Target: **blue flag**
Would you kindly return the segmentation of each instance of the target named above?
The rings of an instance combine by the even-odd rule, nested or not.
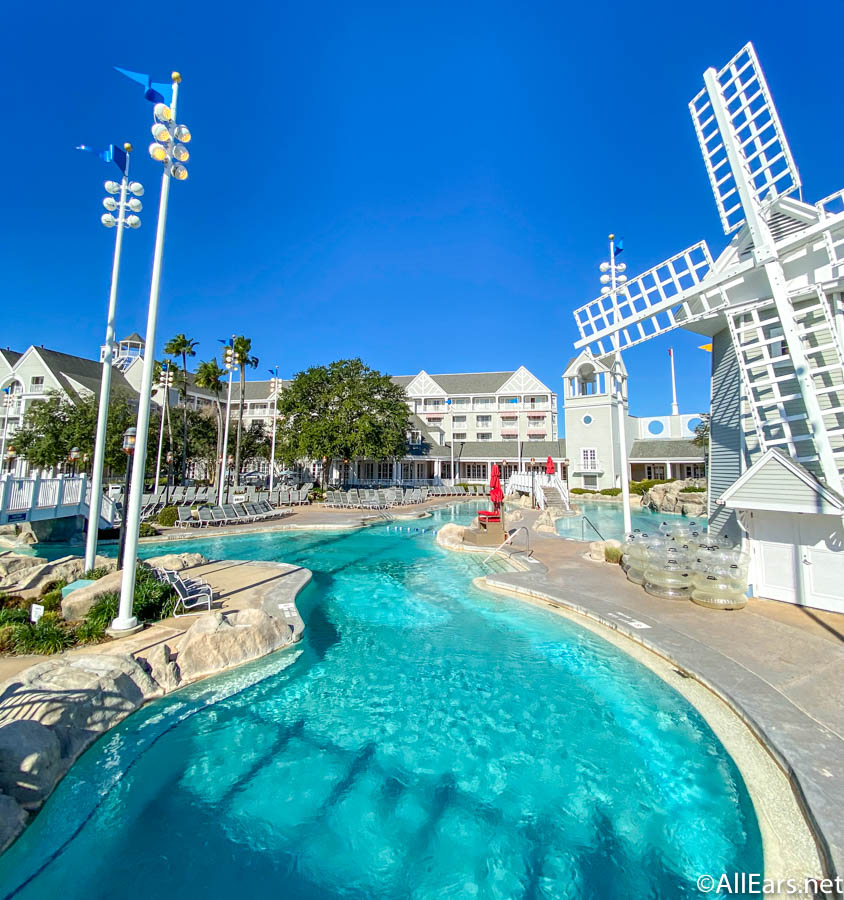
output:
[[[619,238],[614,245],[614,249],[613,256],[616,257],[622,253],[624,248],[623,238]]]
[[[102,150],[98,150],[87,145],[78,145],[76,149],[92,153],[104,162],[109,163],[114,162],[124,175],[126,173],[127,155],[125,151],[120,147],[111,144],[108,148]]]
[[[144,98],[153,103],[166,102],[163,92],[170,88],[172,92],[171,84],[163,83],[153,83],[149,75],[138,73],[115,66],[116,71],[137,82],[144,88]]]

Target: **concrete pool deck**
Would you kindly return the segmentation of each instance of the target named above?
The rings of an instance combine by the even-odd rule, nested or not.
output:
[[[692,603],[657,599],[628,581],[619,567],[582,558],[587,545],[531,531],[532,556],[542,564],[527,571],[487,574],[483,580],[490,588],[518,593],[547,605],[573,612],[620,633],[664,658],[723,698],[761,741],[787,775],[819,842],[819,848],[830,875],[844,873],[844,664],[844,616],[763,600],[751,600],[746,609],[728,612],[704,609]],[[537,514],[526,509],[522,523],[530,525]]]

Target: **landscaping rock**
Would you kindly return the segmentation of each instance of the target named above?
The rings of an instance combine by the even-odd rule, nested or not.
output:
[[[0,853],[22,832],[27,820],[27,815],[14,798],[0,794]]]
[[[61,611],[64,618],[69,621],[76,621],[84,618],[98,598],[105,594],[120,591],[122,578],[122,571],[114,571],[89,585],[76,589],[61,600]]]
[[[19,719],[0,726],[0,790],[14,799],[25,809],[36,809],[49,794],[62,772],[60,743],[53,731],[36,721]]]
[[[18,554],[12,550],[8,550],[0,554],[0,588],[4,587],[6,583],[16,584],[19,578],[27,571],[39,566],[47,565],[47,559],[26,554]]]
[[[25,570],[20,576],[16,585],[9,589],[27,599],[37,599],[41,594],[43,587],[50,582],[62,579],[69,583],[79,578],[85,571],[84,558],[76,556],[67,556],[52,562]],[[98,556],[95,559],[95,568],[105,568],[109,571],[113,571],[116,567],[116,560],[111,558]]]
[[[74,654],[39,663],[24,670],[0,686],[0,725],[20,719],[29,719],[52,729],[60,742],[62,758],[72,760],[99,735],[141,706],[146,699],[160,696],[163,692],[141,665],[128,654]]]
[[[264,656],[293,642],[293,627],[284,620],[272,617],[261,609],[247,609],[227,616],[219,612],[211,612],[200,616],[181,641],[178,654],[178,663],[182,681],[187,682]]]
[[[139,662],[146,665],[152,677],[165,692],[170,692],[179,686],[181,679],[180,670],[172,655],[170,648],[167,644],[160,643],[154,646],[142,657],[138,657]]]
[[[698,516],[706,515],[707,501],[707,494],[703,492],[682,493],[683,488],[705,486],[704,482],[699,479],[689,479],[654,485],[650,489],[647,496],[647,505],[660,512]]]
[[[455,547],[460,548],[463,544],[464,527],[452,522],[443,525],[437,533],[436,540],[438,544],[444,547]]]
[[[145,561],[151,566],[157,567],[174,571],[178,571],[207,563],[208,561],[201,553],[186,553],[177,554],[168,554],[156,557],[151,557]]]
[[[546,509],[541,512],[536,519],[533,525],[533,530],[539,533],[545,533],[556,534],[556,520],[559,516],[559,512],[553,509]]]

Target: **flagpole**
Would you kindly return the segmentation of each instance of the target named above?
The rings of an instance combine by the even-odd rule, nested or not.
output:
[[[626,534],[632,533],[632,519],[630,507],[629,472],[629,464],[626,443],[626,436],[624,400],[622,365],[618,331],[613,334],[613,342],[616,349],[618,370],[618,377],[611,373],[613,380],[614,386],[618,391],[618,405],[617,409],[618,427],[620,445],[619,450],[624,529]],[[614,323],[617,327],[619,321],[619,314],[617,293],[616,250],[614,242],[614,234],[609,234],[610,250],[611,295],[613,300]]]
[[[672,397],[672,416],[679,416],[679,409],[677,399],[676,383],[673,348],[669,348],[669,353],[671,364]]]
[[[115,318],[123,235],[126,217],[129,163],[131,144],[124,144],[126,163],[120,186],[120,197],[107,316],[107,323],[93,462],[89,499],[84,571],[89,571],[95,567],[99,522],[101,511],[103,483],[103,472],[115,337]]]

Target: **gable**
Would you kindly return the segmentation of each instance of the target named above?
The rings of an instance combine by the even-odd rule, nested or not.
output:
[[[570,359],[563,373],[562,377],[567,377],[571,375],[575,375],[583,363],[588,362],[594,367],[596,371],[605,372],[609,370],[600,359],[596,358],[587,347],[576,357]]]
[[[446,393],[441,386],[434,381],[428,373],[423,370],[406,386],[406,392],[408,396],[438,396],[445,397]]]
[[[551,393],[550,389],[539,380],[523,366],[520,366],[518,370],[499,388],[499,393],[514,393],[518,394],[531,393]]]
[[[840,515],[844,506],[836,500],[836,496],[821,484],[807,471],[798,469],[796,465],[776,451],[769,451],[726,491],[719,501],[728,508],[740,509]]]

